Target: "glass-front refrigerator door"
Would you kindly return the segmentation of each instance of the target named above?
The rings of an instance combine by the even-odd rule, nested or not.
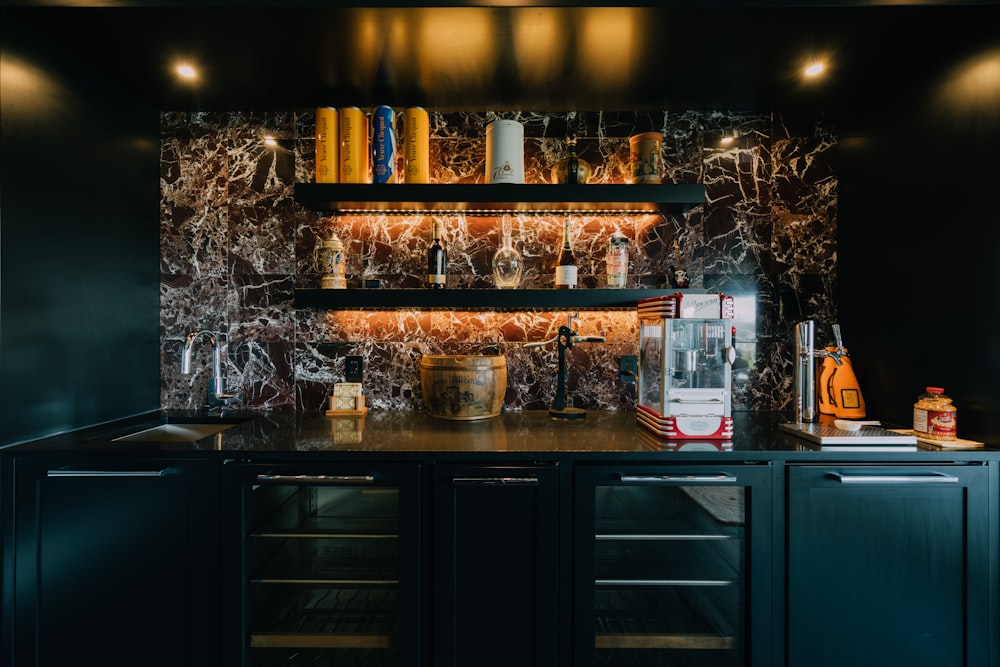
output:
[[[574,665],[665,667],[733,667],[758,664],[769,654],[771,642],[770,560],[768,554],[771,467],[767,465],[686,466],[582,466],[577,469],[576,626]],[[754,532],[754,521],[763,529]]]
[[[419,607],[418,586],[419,465],[392,466],[238,466],[243,508],[242,631],[244,665],[375,666],[415,664],[418,660]]]

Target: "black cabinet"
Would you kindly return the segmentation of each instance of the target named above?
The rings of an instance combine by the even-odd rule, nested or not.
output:
[[[13,558],[14,540],[13,542],[12,491],[12,467],[6,455],[0,451],[0,665],[12,664],[13,598],[14,581]]]
[[[74,664],[132,667],[137,666],[215,665],[212,625],[217,615],[212,600],[214,553],[208,537],[213,515],[207,463],[170,460],[77,459],[61,461],[20,458],[14,460],[15,552],[13,666],[59,667]]]
[[[354,463],[253,464],[232,462],[224,470],[226,594],[223,631],[226,665],[420,665],[421,635],[420,594],[420,464]]]
[[[434,468],[434,652],[432,664],[436,667],[551,666],[566,664],[566,652],[560,650],[561,637],[566,637],[567,619],[560,601],[559,466],[539,464],[526,466],[470,467],[444,465]]]
[[[989,664],[990,616],[989,474],[986,465],[832,466],[798,466],[789,466],[787,508],[787,664],[791,667],[900,665],[938,667]]]
[[[772,600],[770,548],[772,469],[767,465],[673,465],[579,466],[575,478],[575,665],[713,666],[767,665],[771,655]]]
[[[639,460],[493,461],[417,453],[411,458],[283,461],[39,455],[0,458],[0,552],[3,556],[0,664],[22,667],[73,664],[184,666],[341,665],[474,665],[735,667],[857,665],[974,666],[996,663],[1000,531],[997,463],[816,464],[793,461],[666,461],[661,453]]]

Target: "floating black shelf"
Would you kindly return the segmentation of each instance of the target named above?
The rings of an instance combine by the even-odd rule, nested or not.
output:
[[[333,184],[299,183],[295,185],[295,201],[312,210],[324,212],[340,212],[455,213],[472,214],[509,213],[528,214],[565,212],[574,213],[604,213],[659,212],[671,206],[704,204],[706,188],[701,184],[596,184],[574,185],[531,184],[525,185],[499,184]]]
[[[669,294],[677,290],[645,289],[581,289],[567,290],[545,289],[441,289],[296,289],[295,294],[295,306],[335,310],[434,309],[447,310],[524,310],[533,309],[556,310],[619,310],[634,309],[640,299]]]

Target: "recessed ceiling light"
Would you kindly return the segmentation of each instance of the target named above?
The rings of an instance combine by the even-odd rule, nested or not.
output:
[[[821,75],[825,71],[826,67],[825,63],[819,61],[808,64],[804,71],[805,76],[811,78]]]
[[[185,63],[181,63],[176,66],[175,71],[182,78],[188,80],[196,79],[198,76],[197,70],[189,64]]]

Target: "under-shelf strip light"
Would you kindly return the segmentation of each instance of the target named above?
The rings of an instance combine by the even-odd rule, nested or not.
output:
[[[413,215],[444,214],[475,216],[492,216],[504,214],[512,214],[528,216],[540,216],[557,214],[570,215],[615,215],[646,214],[660,212],[655,207],[637,208],[617,208],[613,209],[603,208],[596,209],[586,208],[530,209],[498,208],[476,208],[472,209],[454,208],[383,208],[337,207],[336,212],[343,214],[363,215],[368,214]]]

